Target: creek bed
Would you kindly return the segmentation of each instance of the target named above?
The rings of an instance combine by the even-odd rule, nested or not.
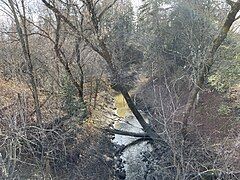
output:
[[[145,175],[146,170],[146,164],[142,161],[142,157],[141,154],[147,151],[151,151],[152,149],[151,145],[145,141],[129,147],[124,150],[121,156],[121,158],[124,163],[124,169],[126,172],[126,180],[143,180]],[[117,129],[125,131],[138,133],[143,132],[140,125],[133,114],[130,111],[127,105],[127,104],[121,94],[119,94],[115,96],[116,115],[117,114],[120,118],[121,116],[121,120],[114,123],[114,128]],[[118,145],[127,145],[132,142],[138,139],[134,137],[126,136],[115,134],[115,137],[112,142]]]

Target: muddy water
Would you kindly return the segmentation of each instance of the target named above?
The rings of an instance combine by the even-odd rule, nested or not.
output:
[[[125,161],[124,168],[126,172],[126,179],[129,180],[143,180],[146,169],[145,165],[141,160],[141,153],[145,151],[151,151],[151,147],[147,142],[143,142],[125,149],[121,157],[121,158]],[[121,117],[121,121],[115,123],[114,126],[117,129],[124,130],[122,131],[137,132],[143,132],[140,125],[129,109],[127,104],[122,95],[120,94],[115,96],[115,102],[116,112],[119,117]],[[116,134],[114,139],[113,142],[120,145],[126,145],[137,139],[137,138],[126,136],[118,135]]]
[[[119,94],[114,97],[115,105],[116,109],[117,107],[117,115],[122,118],[125,118],[128,112],[129,114],[130,112],[130,111],[128,107],[127,103],[124,98],[121,94]]]

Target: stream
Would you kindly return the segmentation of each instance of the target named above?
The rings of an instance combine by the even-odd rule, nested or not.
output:
[[[122,154],[121,157],[124,163],[124,168],[126,172],[126,180],[141,180],[145,179],[144,177],[146,170],[146,165],[147,164],[143,163],[141,154],[147,151],[151,151],[151,145],[150,145],[146,141],[133,145],[125,149]],[[114,128],[117,129],[132,132],[143,132],[140,125],[133,114],[131,112],[124,98],[121,94],[119,94],[115,96],[115,100],[116,114],[122,119],[119,121],[114,123]],[[127,145],[137,139],[139,138],[137,138],[115,134],[115,139],[114,137],[113,143],[115,143],[119,145]]]

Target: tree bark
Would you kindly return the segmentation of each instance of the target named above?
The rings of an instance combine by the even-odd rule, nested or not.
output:
[[[16,25],[17,33],[19,37],[23,52],[24,57],[27,64],[28,69],[28,73],[32,89],[32,93],[34,101],[35,110],[38,124],[41,124],[42,122],[42,117],[40,105],[40,101],[39,100],[37,87],[36,80],[35,81],[33,66],[31,58],[29,46],[28,41],[28,36],[26,24],[26,19],[24,5],[23,6],[23,17],[22,17],[24,22],[23,23],[23,29],[21,26],[14,6],[14,2],[12,0],[8,0]],[[23,1],[22,2],[23,4]]]
[[[59,46],[60,32],[61,26],[60,17],[56,14],[57,23],[57,27],[55,33],[55,41],[54,48],[56,55],[60,62],[63,66],[70,79],[70,80],[77,90],[78,91],[78,95],[80,99],[80,101],[84,103],[83,86],[83,80],[84,82],[83,74],[83,70],[79,66],[81,73],[80,71],[81,75],[80,85],[78,82],[74,77],[71,70],[69,66],[69,64],[65,58],[64,60],[64,54],[61,50]],[[75,42],[77,43],[75,49],[76,47],[76,56],[78,64],[80,63],[80,55],[79,46],[79,42]]]
[[[127,136],[135,137],[139,137],[144,138],[142,137],[146,137],[150,138],[149,137],[147,133],[139,133],[124,131],[116,129],[101,129],[104,131],[113,135],[116,134]]]
[[[200,71],[197,81],[195,85],[191,91],[187,102],[185,110],[183,113],[183,124],[182,133],[184,138],[186,138],[187,133],[188,121],[191,112],[198,93],[199,93],[200,89],[204,86],[204,82],[211,68],[215,61],[214,57],[218,49],[223,42],[226,38],[229,31],[232,25],[236,19],[236,16],[240,9],[240,0],[236,2],[235,2],[228,0],[227,2],[231,7],[230,11],[229,12],[219,33],[213,41],[206,55],[205,61],[201,64],[202,69]]]
[[[138,110],[125,87],[121,82],[121,77],[117,68],[114,64],[112,55],[104,40],[100,38],[102,36],[99,33],[98,25],[96,25],[97,21],[99,24],[99,21],[91,18],[91,20],[94,26],[93,27],[93,36],[96,36],[96,42],[91,42],[90,39],[85,36],[84,35],[70,20],[66,17],[53,5],[52,5],[45,0],[41,0],[46,6],[47,7],[60,17],[66,24],[68,24],[71,29],[79,36],[95,51],[105,60],[107,64],[112,75],[113,82],[112,83],[112,87],[117,90],[122,94],[126,101],[130,109],[142,127],[144,131],[148,134],[150,138],[158,142],[162,145],[166,147],[168,147],[168,145],[153,128],[151,125],[146,122]],[[88,10],[90,14],[96,16],[94,15],[97,15],[92,12],[96,9],[88,9],[92,7],[93,6],[87,6]]]

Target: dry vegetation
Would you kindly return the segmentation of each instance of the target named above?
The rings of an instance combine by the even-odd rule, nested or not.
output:
[[[2,81],[1,88],[1,95],[8,98],[7,104],[1,110],[1,129],[0,133],[1,139],[0,157],[1,165],[1,177],[4,179],[38,179],[41,177],[47,179],[103,179],[110,179],[114,176],[113,159],[113,147],[108,137],[102,132],[97,130],[90,119],[83,122],[77,117],[62,119],[43,114],[48,119],[41,127],[37,124],[32,116],[32,101],[28,89],[13,82],[8,82]],[[54,96],[45,103],[44,108],[50,108],[52,112],[57,111],[56,101]],[[52,122],[48,120],[54,118]],[[53,106],[48,105],[53,103]],[[58,114],[63,116],[63,113]]]
[[[136,13],[130,0],[119,1],[115,0],[43,0],[39,1],[21,0],[0,0],[0,11],[6,16],[6,20],[0,19],[3,25],[0,29],[0,178],[5,179],[107,179],[124,179],[124,174],[117,178],[117,166],[123,166],[119,159],[119,154],[128,147],[137,146],[139,142],[148,141],[153,146],[153,151],[147,151],[141,156],[147,165],[144,179],[151,180],[156,179],[161,180],[240,179],[239,157],[240,147],[240,121],[239,117],[240,89],[239,85],[240,59],[239,31],[232,31],[238,28],[240,1],[190,0],[145,0]],[[126,108],[140,125],[143,132],[133,132],[116,129],[113,124],[117,121],[124,121]],[[110,141],[114,134],[141,138],[118,149]],[[119,100],[116,94],[125,99],[119,103],[125,107],[116,110],[114,99]],[[118,160],[113,156],[118,153]]]

